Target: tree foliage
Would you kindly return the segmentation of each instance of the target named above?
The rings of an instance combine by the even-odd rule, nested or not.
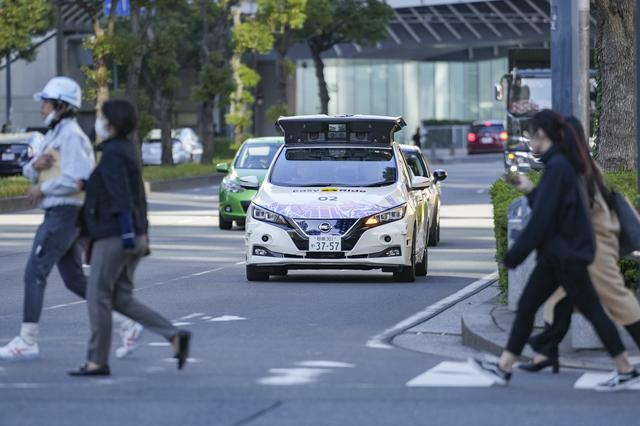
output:
[[[16,54],[20,57],[28,60],[33,59],[35,52],[32,48],[32,38],[39,35],[43,35],[51,26],[52,22],[52,17],[50,3],[46,0],[4,0],[0,6],[0,56],[4,57],[8,54]]]

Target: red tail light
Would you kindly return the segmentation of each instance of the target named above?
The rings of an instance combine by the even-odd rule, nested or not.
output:
[[[476,142],[477,138],[477,135],[474,133],[471,132],[467,134],[467,140],[469,143],[473,143]]]
[[[508,137],[508,133],[506,131],[502,131],[500,134],[500,140],[503,141],[507,141]]]

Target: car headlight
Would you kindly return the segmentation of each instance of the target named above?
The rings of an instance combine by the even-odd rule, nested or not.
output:
[[[254,219],[266,222],[275,223],[284,225],[288,225],[288,224],[284,217],[278,214],[252,204],[251,209],[251,214]]]
[[[224,179],[222,183],[225,190],[232,193],[239,193],[244,191],[245,189],[237,183],[235,181],[231,180]]]
[[[406,204],[404,204],[391,209],[390,209],[378,214],[368,217],[365,221],[365,226],[373,227],[374,226],[399,220],[403,218],[405,214],[406,210]]]

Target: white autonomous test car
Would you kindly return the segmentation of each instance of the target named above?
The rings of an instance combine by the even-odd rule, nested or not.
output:
[[[361,270],[380,269],[384,272],[392,272],[396,281],[411,282],[427,273],[427,246],[429,227],[426,188],[433,184],[432,179],[413,175],[392,135],[406,125],[402,117],[366,116],[337,116],[315,115],[280,118],[276,125],[284,134],[285,144],[276,155],[265,180],[249,207],[246,223],[246,272],[248,281],[265,281],[272,275],[285,275],[291,269],[354,269]]]

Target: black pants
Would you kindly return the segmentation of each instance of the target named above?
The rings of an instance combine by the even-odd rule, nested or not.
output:
[[[609,354],[614,357],[623,353],[625,349],[615,326],[602,307],[590,279],[586,265],[577,264],[558,266],[551,266],[540,260],[531,275],[528,282],[518,303],[518,309],[506,348],[510,352],[516,355],[520,355],[532,332],[535,314],[542,305],[554,292],[561,285],[565,290],[571,303],[577,306],[594,328]]]
[[[554,308],[554,312],[553,323],[548,325],[543,332],[529,339],[529,343],[535,352],[551,358],[558,358],[558,346],[568,332],[570,327],[573,310],[574,307],[569,298],[565,297],[556,304]],[[625,326],[625,328],[631,336],[638,347],[640,348],[640,322],[636,322]]]

